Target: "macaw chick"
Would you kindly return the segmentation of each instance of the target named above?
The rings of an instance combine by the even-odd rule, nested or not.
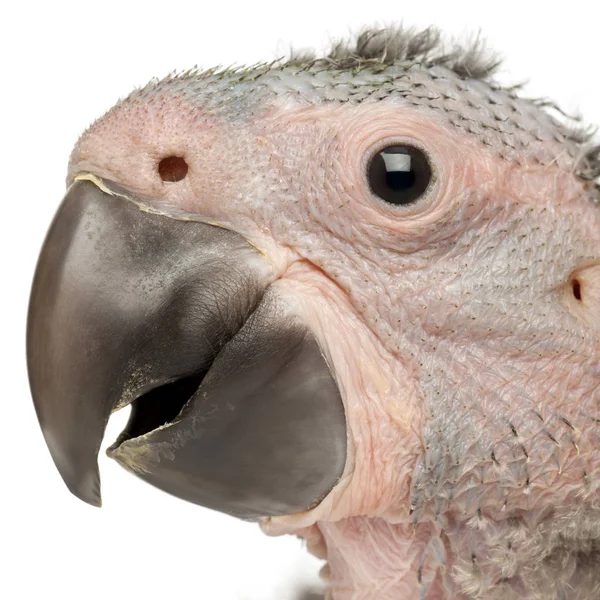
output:
[[[588,132],[559,116],[553,103],[524,99],[492,79],[498,63],[479,44],[447,51],[435,29],[366,31],[353,43],[337,45],[325,59],[307,55],[247,68],[185,72],[154,81],[118,103],[83,134],[70,157],[66,194],[42,250],[32,291],[28,329],[28,358],[32,391],[41,426],[56,465],[72,492],[91,504],[100,504],[97,456],[110,413],[131,404],[130,422],[108,453],[128,470],[175,496],[246,519],[259,520],[265,533],[303,535],[310,551],[329,562],[324,572],[333,600],[466,599],[587,599],[600,597],[600,379],[600,154]]]

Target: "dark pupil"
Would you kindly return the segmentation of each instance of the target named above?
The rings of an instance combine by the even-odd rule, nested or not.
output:
[[[386,183],[388,187],[395,191],[400,191],[412,188],[415,184],[416,178],[414,170],[404,171],[386,171]]]
[[[427,189],[431,179],[431,168],[424,154],[416,148],[405,146],[390,146],[377,153],[373,158],[369,166],[368,177],[372,192],[387,202],[398,205],[407,205],[419,199]]]

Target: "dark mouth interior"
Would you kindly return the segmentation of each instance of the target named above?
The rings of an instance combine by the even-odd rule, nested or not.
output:
[[[202,373],[180,379],[156,388],[150,391],[133,401],[131,412],[128,423],[112,447],[114,449],[126,440],[141,436],[173,421],[179,414],[185,405],[198,389],[206,373]]]

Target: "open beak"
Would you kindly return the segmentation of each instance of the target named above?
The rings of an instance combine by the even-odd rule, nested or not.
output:
[[[274,278],[267,260],[238,234],[216,226],[154,213],[116,184],[76,181],[69,189],[52,224],[39,257],[30,300],[27,337],[27,356],[31,389],[40,424],[56,466],[71,491],[85,502],[100,506],[100,483],[97,458],[110,413],[132,403],[131,420],[108,452],[110,456],[148,482],[178,497],[244,518],[289,514],[313,507],[328,494],[342,475],[346,458],[346,421],[339,390],[313,334],[269,285]]]

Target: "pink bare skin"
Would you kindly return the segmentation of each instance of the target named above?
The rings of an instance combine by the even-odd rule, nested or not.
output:
[[[472,96],[476,111],[503,111],[505,95],[487,107],[480,98],[497,92],[477,79],[462,78],[466,95],[442,100],[459,106],[449,113],[390,94],[381,101],[338,102],[332,86],[329,98],[313,98],[310,83],[288,72],[253,103],[196,83],[187,85],[184,76],[149,86],[116,106],[82,136],[71,158],[68,180],[88,174],[116,182],[165,212],[180,212],[239,233],[264,254],[275,272],[275,287],[314,332],[342,393],[348,428],[348,456],[344,474],[332,492],[310,512],[263,520],[261,527],[270,535],[295,534],[305,537],[309,551],[328,561],[323,573],[333,600],[395,600],[405,598],[591,598],[600,595],[600,576],[593,571],[600,552],[600,207],[593,182],[580,175],[584,145],[569,139],[540,106],[517,99],[519,134],[490,131],[477,116],[472,131],[457,125],[453,115]],[[372,153],[391,144],[415,145],[428,155],[434,178],[425,196],[409,206],[392,206],[372,194],[365,169]],[[182,181],[164,182],[156,166],[166,156],[183,156],[190,169]],[[425,86],[435,98],[441,84],[435,80]],[[534,131],[531,144],[521,138]]]

